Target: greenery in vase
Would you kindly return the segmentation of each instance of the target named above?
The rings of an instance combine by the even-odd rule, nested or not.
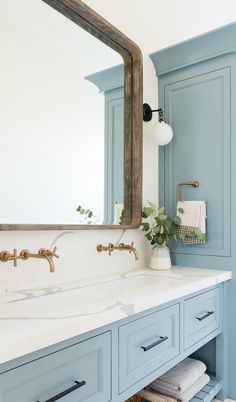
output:
[[[151,243],[154,247],[159,246],[165,245],[167,243],[173,238],[177,241],[177,233],[178,227],[181,223],[181,219],[177,216],[173,217],[167,216],[165,213],[165,208],[163,207],[159,208],[154,204],[150,202],[147,202],[148,206],[144,207],[142,211],[142,216],[143,220],[141,224],[142,228],[142,231],[146,232],[145,236]]]

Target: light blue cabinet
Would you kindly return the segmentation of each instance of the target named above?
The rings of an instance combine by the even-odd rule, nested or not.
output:
[[[58,400],[64,402],[123,402],[138,391],[179,362],[211,341],[215,339],[213,351],[215,362],[214,367],[210,367],[215,374],[222,379],[223,388],[222,392],[218,397],[224,398],[226,394],[226,377],[225,362],[221,355],[225,349],[225,324],[223,312],[225,307],[226,288],[228,284],[223,284],[179,299],[172,302],[123,319],[113,324],[31,354],[0,366],[0,402],[53,402]]]
[[[179,327],[180,323],[179,316],[179,303],[161,311],[157,312],[123,325],[119,329],[119,388],[121,392],[128,388],[139,381],[146,375],[155,370],[175,357],[179,355]]]
[[[160,179],[162,188],[160,189],[161,203],[166,206],[171,214],[176,214],[176,187],[178,183],[193,180],[198,180],[201,186],[197,189],[189,188],[182,188],[182,200],[196,200],[207,199],[207,243],[199,246],[186,246],[173,244],[172,251],[176,258],[183,254],[226,256],[230,256],[230,213],[230,134],[230,69],[222,64],[222,59],[216,63],[209,62],[204,64],[204,71],[202,64],[191,69],[191,73],[185,73],[185,80],[178,71],[160,81],[160,89],[164,105],[165,116],[173,127],[174,133],[173,141],[161,151]]]
[[[106,224],[113,223],[114,219],[114,207],[115,203],[119,203],[124,204],[124,87],[105,92],[105,99],[105,180],[104,203],[104,219]]]
[[[184,306],[184,345],[185,349],[187,349],[202,339],[207,335],[216,330],[220,327],[220,288],[215,289],[207,292],[189,299],[185,301]]]
[[[0,375],[0,402],[44,402],[50,400],[59,400],[67,402],[108,402],[111,398],[111,334],[108,332],[48,355]],[[64,396],[58,397],[64,394]]]
[[[115,203],[124,204],[124,65],[118,65],[88,76],[85,78],[97,86],[101,94],[104,95],[104,159],[105,163],[104,172],[104,224],[112,224],[114,220],[114,209]]]
[[[159,106],[163,108],[166,120],[172,125],[174,134],[173,141],[168,145],[160,148],[160,163],[159,167],[160,177],[160,204],[167,207],[168,212],[174,214],[176,210],[176,185],[180,182],[192,180],[200,180],[200,185],[199,189],[188,188],[182,189],[182,200],[199,200],[207,198],[207,243],[191,246],[185,246],[180,243],[172,245],[172,260],[175,265],[220,269],[228,269],[233,271],[233,279],[229,288],[229,307],[227,313],[229,322],[227,340],[230,352],[224,359],[228,359],[228,397],[236,399],[235,365],[236,357],[236,348],[235,344],[236,332],[235,308],[236,296],[236,281],[234,277],[236,272],[236,207],[236,183],[235,179],[236,165],[236,116],[234,112],[236,105],[236,22],[224,27],[155,53],[151,55],[158,76],[159,94]]]

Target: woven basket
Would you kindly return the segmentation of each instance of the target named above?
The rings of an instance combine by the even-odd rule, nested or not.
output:
[[[140,401],[155,402],[177,402],[177,399],[175,399],[171,397],[162,395],[152,391],[151,389],[146,388],[138,393],[137,396],[142,400]]]
[[[142,402],[143,400],[140,396],[136,395],[133,396],[129,399],[126,401],[124,402]]]

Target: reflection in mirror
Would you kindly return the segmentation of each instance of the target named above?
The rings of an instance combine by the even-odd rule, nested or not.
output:
[[[84,223],[107,224],[120,223],[123,206],[124,100],[124,82],[123,61],[120,55],[40,0],[12,0],[1,3],[0,24],[1,50],[0,81],[0,128],[1,138],[0,157],[1,181],[0,224],[77,224]]]

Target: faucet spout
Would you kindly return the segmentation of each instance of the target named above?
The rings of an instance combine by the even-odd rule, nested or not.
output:
[[[132,252],[134,256],[136,261],[139,259],[137,250],[136,249],[134,246],[134,242],[133,242],[129,245],[125,245],[124,243],[120,243],[119,246],[120,249],[123,250],[128,250],[131,255]]]

